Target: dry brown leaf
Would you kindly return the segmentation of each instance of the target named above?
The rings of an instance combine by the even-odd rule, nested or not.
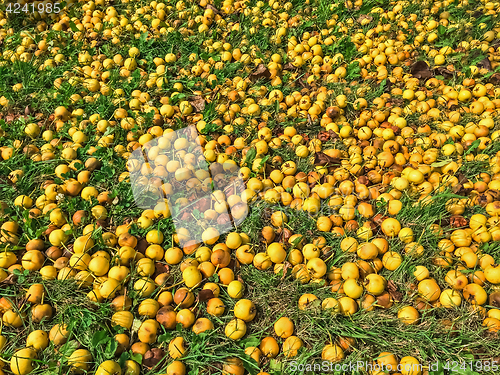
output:
[[[286,63],[283,67],[283,70],[294,71],[294,70],[298,70],[299,69],[290,62]]]
[[[490,71],[492,70],[492,66],[490,61],[487,56],[482,61],[478,63],[478,67],[480,68],[484,68]]]
[[[190,98],[189,101],[193,108],[194,108],[195,112],[200,112],[204,110],[206,101],[205,100],[202,96],[198,95]]]
[[[145,353],[144,357],[143,364],[146,368],[150,369],[154,367],[167,356],[163,349],[157,348],[153,348]]]
[[[390,295],[395,302],[401,302],[403,297],[402,293],[398,291],[398,288],[396,284],[391,280],[389,280],[387,284],[387,288],[389,292]]]
[[[432,77],[433,75],[432,71],[430,69],[428,64],[424,61],[417,61],[411,68],[410,72],[415,78],[422,79],[428,79]]]
[[[211,10],[216,14],[221,14],[221,12],[216,8],[210,4],[209,3],[206,7],[206,9],[210,9]]]
[[[434,73],[437,75],[440,75],[444,77],[445,78],[450,78],[454,76],[454,73],[444,67],[438,67],[434,69]]]
[[[249,77],[252,82],[255,82],[263,78],[268,79],[272,76],[268,68],[263,64],[259,64],[256,69]]]
[[[0,282],[0,286],[3,285],[13,285],[15,284],[17,280],[17,276],[14,274],[12,273],[6,277],[4,280]]]
[[[360,16],[357,20],[358,23],[361,23],[364,19],[368,19],[371,22],[373,19],[373,17],[369,15],[360,15]]]
[[[500,84],[500,73],[495,73],[489,78],[488,82],[493,84],[496,85]]]
[[[215,296],[212,290],[208,289],[202,289],[198,294],[198,298],[200,302],[203,302],[211,299],[215,297]]]
[[[330,135],[329,132],[324,131],[320,131],[318,135],[318,139],[323,142],[325,142],[329,140],[330,139]]]
[[[281,278],[281,280],[285,279],[285,278],[287,275],[287,271],[292,267],[291,263],[290,263],[286,261],[284,263],[283,269],[282,267],[283,274]]]
[[[466,227],[468,223],[466,219],[463,216],[459,215],[452,215],[450,219],[450,226],[454,228]]]
[[[333,165],[338,165],[340,164],[340,160],[338,158],[334,158],[329,156],[322,152],[318,152],[315,154],[314,165],[318,166]]]

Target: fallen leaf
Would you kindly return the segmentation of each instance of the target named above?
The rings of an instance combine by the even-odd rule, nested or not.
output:
[[[463,216],[459,215],[452,215],[450,219],[450,226],[454,228],[466,227],[468,225],[468,221]]]
[[[369,15],[361,15],[357,20],[358,23],[361,23],[364,19],[368,19],[370,23],[373,19],[373,17]]]
[[[154,278],[159,275],[164,273],[169,274],[169,266],[165,264],[162,264],[158,262],[156,262],[155,267],[155,271],[153,275]],[[168,279],[168,282],[172,281],[171,280],[170,276]]]
[[[387,284],[387,287],[388,291],[392,291],[393,292],[398,290],[398,288],[396,284],[395,284],[393,280],[389,280]]]
[[[390,93],[392,88],[393,84],[390,80],[386,80],[386,82],[384,86],[384,93]]]
[[[387,284],[387,288],[392,298],[395,302],[399,302],[401,301],[403,296],[401,292],[398,291],[398,288],[396,284],[391,280],[389,280]]]
[[[218,9],[213,6],[209,4],[206,7],[206,9],[208,9],[212,10],[215,14],[219,14],[220,16],[221,12]]]
[[[223,214],[219,214],[219,215],[217,218],[217,224],[222,226],[231,223],[231,219],[230,215],[226,213],[221,213]]]
[[[462,184],[467,182],[468,180],[466,176],[461,172],[459,172],[458,175],[456,175],[457,178],[459,183]]]
[[[437,168],[442,167],[447,165],[454,160],[450,159],[447,159],[442,161],[432,163],[431,166],[432,167]]]
[[[452,188],[452,192],[455,194],[464,196],[469,194],[472,190],[471,188],[464,188],[462,184],[459,183],[459,184],[454,185]]]
[[[215,296],[212,290],[208,289],[202,289],[198,294],[198,298],[200,302],[203,302],[211,299],[215,297]]]
[[[279,240],[276,242],[284,243],[288,243],[288,239],[292,236],[293,233],[287,228],[278,228],[278,229],[276,232],[278,235]]]
[[[373,217],[373,223],[375,224],[376,228],[380,226],[384,220],[388,218],[389,217],[382,215],[380,212]]]
[[[17,276],[12,273],[8,276],[2,282],[1,280],[0,285],[14,285],[17,281]]]
[[[136,249],[140,252],[140,253],[145,254],[146,249],[148,248],[149,244],[146,240],[145,238],[140,238],[137,243]]]
[[[318,166],[333,165],[338,165],[340,164],[340,160],[338,158],[334,158],[329,156],[322,152],[319,152],[315,153],[314,165]]]
[[[0,182],[13,186],[15,185],[10,179],[6,177],[0,176]]]
[[[285,279],[285,278],[287,275],[287,271],[292,267],[291,263],[290,263],[286,261],[285,260],[284,265],[282,269],[283,274],[282,275],[281,280]]]
[[[250,74],[249,78],[253,83],[263,78],[268,79],[272,76],[268,68],[263,64],[259,64],[254,72]]]
[[[307,119],[308,125],[312,127],[313,126],[314,126],[312,118],[308,112],[307,117]]]
[[[422,61],[417,61],[411,68],[410,72],[415,78],[422,79],[428,79],[432,77],[433,75],[430,69],[428,64],[424,61],[420,60]]]
[[[323,142],[325,142],[329,140],[330,139],[330,135],[329,132],[324,131],[320,131],[318,135],[318,139]]]
[[[446,68],[444,67],[437,67],[433,70],[436,75],[440,75],[444,77],[445,78],[450,78],[454,76],[454,73]]]
[[[190,98],[189,101],[193,108],[194,108],[195,112],[200,112],[204,110],[206,101],[205,100],[202,96],[198,95]]]
[[[145,367],[150,369],[154,367],[161,361],[166,357],[166,355],[163,349],[157,348],[153,348],[145,353],[144,357],[143,364]]]
[[[328,130],[328,132],[330,136],[331,139],[339,139],[339,137],[337,133],[336,133],[332,130]]]
[[[488,82],[493,84],[496,85],[500,84],[500,73],[495,73],[489,78]]]
[[[299,69],[290,62],[286,63],[283,67],[283,70],[294,71],[294,70],[298,70]]]
[[[492,70],[492,68],[490,60],[489,61],[488,57],[485,57],[482,61],[477,64],[479,68],[484,68],[490,71]]]
[[[305,77],[300,77],[297,82],[302,88],[302,90],[309,92],[309,91],[311,87],[304,78]]]
[[[271,208],[267,207],[263,210],[261,217],[265,219],[265,220],[269,220],[274,212]]]
[[[402,99],[394,98],[390,98],[388,102],[393,105],[396,106],[400,106],[404,104],[404,100]]]

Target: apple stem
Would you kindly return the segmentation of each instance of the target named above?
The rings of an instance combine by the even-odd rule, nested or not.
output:
[[[184,280],[182,280],[182,281],[172,285],[164,289],[167,290],[173,288],[184,283]]]
[[[191,288],[189,290],[190,292],[195,289],[199,286],[200,286],[200,285],[203,281],[203,280],[201,281],[195,285]]]
[[[26,300],[25,298],[22,304],[17,310],[17,311],[21,317],[21,314],[20,313],[23,308],[28,301],[27,297]],[[23,323],[24,325],[24,322]]]
[[[200,301],[198,300],[194,306],[189,310],[194,311],[198,305]]]
[[[332,258],[334,258],[332,257],[336,254],[335,253],[334,251],[326,260],[325,258],[325,263]]]

